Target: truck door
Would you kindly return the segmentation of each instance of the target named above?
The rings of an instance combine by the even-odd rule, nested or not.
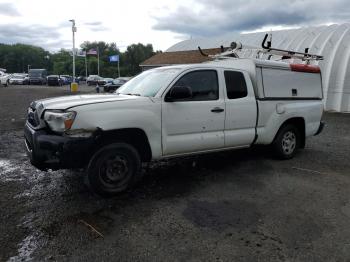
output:
[[[226,113],[225,120],[225,147],[234,147],[249,146],[253,141],[255,137],[255,129],[257,117],[257,108],[255,96],[252,84],[249,75],[245,72],[230,70],[223,70],[225,82],[225,109]]]
[[[223,95],[223,89],[219,87],[218,74],[217,70],[211,69],[201,69],[199,70],[194,70],[185,73],[178,79],[174,85],[167,90],[165,97],[170,93],[172,87],[177,86],[183,86],[190,89],[192,93],[190,98],[166,102],[164,98],[162,106],[162,137],[163,155],[172,155],[195,152],[210,150],[224,147],[224,130],[225,114],[224,109],[225,105]]]

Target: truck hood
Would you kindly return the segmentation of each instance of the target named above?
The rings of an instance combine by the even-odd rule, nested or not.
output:
[[[44,99],[35,101],[31,105],[32,108],[41,109],[55,109],[62,110],[78,106],[86,105],[91,104],[109,102],[129,100],[134,100],[142,97],[124,95],[108,94],[91,94],[89,95],[77,95],[60,97]]]
[[[23,78],[19,78],[13,77],[9,80],[22,81],[26,80]]]

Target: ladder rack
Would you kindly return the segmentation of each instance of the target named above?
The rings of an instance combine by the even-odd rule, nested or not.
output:
[[[255,51],[257,55],[257,59],[260,54],[269,54],[267,59],[270,60],[272,56],[276,55],[277,56],[282,56],[281,60],[288,59],[293,59],[291,58],[300,59],[308,63],[312,60],[316,61],[323,60],[323,56],[309,53],[309,48],[305,48],[305,52],[296,52],[298,51],[280,49],[271,47],[272,43],[272,34],[270,34],[270,38],[268,41],[269,34],[265,34],[265,36],[263,40],[260,49],[259,47],[245,46],[238,42],[232,42],[230,47],[226,51],[222,45],[221,48],[221,53],[213,55],[209,55],[204,53],[198,45],[199,52],[204,56],[214,59],[221,59],[240,58],[236,51]]]

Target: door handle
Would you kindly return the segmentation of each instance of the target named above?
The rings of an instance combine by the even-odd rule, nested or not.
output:
[[[222,112],[225,110],[219,107],[216,107],[212,109],[211,112],[218,113]]]

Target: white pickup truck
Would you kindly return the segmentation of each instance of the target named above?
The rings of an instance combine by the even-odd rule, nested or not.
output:
[[[230,59],[199,64],[181,65],[158,68],[146,71],[135,77],[124,85],[113,94],[79,95],[40,100],[32,103],[28,110],[28,117],[25,127],[25,143],[32,164],[41,170],[86,167],[89,184],[93,191],[103,195],[112,195],[127,189],[133,183],[142,163],[166,158],[249,147],[255,144],[271,145],[278,157],[282,159],[292,158],[297,150],[304,147],[306,137],[319,134],[324,125],[321,119],[323,112],[323,97],[320,70],[318,66],[249,59]]]

